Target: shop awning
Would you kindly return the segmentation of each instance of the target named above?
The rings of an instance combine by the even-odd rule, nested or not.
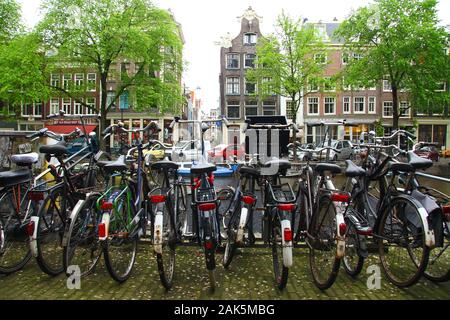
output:
[[[47,125],[48,130],[52,131],[58,134],[68,134],[74,131],[78,128],[83,131],[83,127],[81,124],[75,125],[69,125],[59,124],[57,125]],[[84,126],[88,134],[94,131],[97,127],[97,125],[86,125]]]

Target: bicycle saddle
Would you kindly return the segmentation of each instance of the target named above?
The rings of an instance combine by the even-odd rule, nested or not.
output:
[[[345,161],[347,166],[345,171],[345,175],[348,177],[360,177],[365,175],[366,173],[366,171],[362,168],[358,166],[353,162],[351,160],[347,160]]]
[[[56,157],[68,154],[68,150],[65,144],[66,143],[56,143],[58,144],[41,146],[39,150],[40,153],[56,156]]]
[[[0,187],[4,187],[11,186],[30,181],[32,177],[30,171],[27,169],[20,169],[20,170],[1,172],[0,173]]]
[[[239,173],[243,175],[249,175],[257,177],[260,176],[261,173],[259,169],[252,167],[244,166],[239,169]]]
[[[104,168],[105,171],[109,173],[114,172],[122,172],[127,170],[128,168],[128,167],[125,162],[125,156],[123,155],[121,155],[117,160],[105,165]]]
[[[388,164],[388,168],[390,171],[399,172],[410,172],[414,170],[414,168],[408,163],[396,162],[390,161]]]
[[[319,173],[320,174],[322,174],[327,171],[331,172],[333,174],[338,174],[342,171],[339,165],[328,163],[318,163],[315,168],[315,171]]]
[[[421,157],[417,155],[412,151],[408,151],[407,155],[408,161],[408,162],[415,170],[420,169],[427,169],[433,166],[433,162],[429,159],[426,159]]]
[[[11,157],[11,161],[19,166],[29,166],[37,162],[39,157],[39,156],[37,153],[33,152],[34,153],[20,154],[12,155]]]
[[[203,164],[197,164],[191,167],[191,173],[194,174],[199,174],[206,173],[208,174],[213,172],[217,170],[217,168],[215,165],[209,164],[205,164],[201,163]]]
[[[153,170],[172,170],[170,169],[177,170],[179,167],[180,166],[176,163],[171,161],[165,160],[161,161],[159,161],[151,164],[150,167]]]

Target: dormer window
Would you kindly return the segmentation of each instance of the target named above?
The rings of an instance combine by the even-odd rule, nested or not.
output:
[[[247,33],[245,34],[244,35],[244,45],[255,45],[257,41],[257,35],[253,33]]]

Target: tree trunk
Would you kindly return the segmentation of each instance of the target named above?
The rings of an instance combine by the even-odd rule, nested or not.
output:
[[[397,87],[396,85],[392,85],[392,89],[393,105],[393,130],[398,130],[399,128],[399,118],[400,116],[398,102],[398,92]]]
[[[102,133],[106,128],[108,126],[107,119],[107,74],[102,74],[101,77],[101,99],[100,110],[101,114],[100,125],[100,146],[101,150],[105,150],[106,152],[110,152],[110,146],[109,139],[104,140],[102,134]]]
[[[296,122],[297,112],[299,107],[298,103],[300,103],[295,100],[295,96],[293,96],[291,97],[292,101],[292,110],[291,108],[292,115],[292,122],[296,124]],[[292,143],[294,144],[293,149],[293,162],[297,162],[298,158],[297,157],[297,148],[295,144],[296,140],[296,132],[293,132],[293,136]]]

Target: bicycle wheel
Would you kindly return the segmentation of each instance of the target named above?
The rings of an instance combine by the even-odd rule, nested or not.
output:
[[[67,233],[65,236],[67,237],[66,241],[67,245],[64,248],[63,262],[65,271],[67,271],[68,266],[75,265],[80,268],[81,276],[84,277],[92,272],[99,260],[102,252],[97,233],[99,215],[97,214],[96,203],[101,194],[95,193],[89,195],[84,201],[82,205],[72,219],[71,224]]]
[[[428,266],[423,275],[428,279],[435,282],[445,282],[450,280],[450,241],[450,229],[448,223],[444,222],[443,225],[443,247],[436,247],[430,251]]]
[[[388,206],[385,207],[380,215],[379,227],[377,234],[377,239],[381,263],[388,279],[395,285],[399,287],[407,287],[412,285],[419,280],[427,266],[429,255],[429,249],[425,243],[425,232],[419,212],[416,206],[410,199],[405,196],[400,196],[392,199]]]
[[[64,271],[63,256],[63,250],[62,241],[65,229],[65,223],[68,211],[70,213],[72,209],[69,203],[69,199],[65,193],[63,188],[57,188],[50,193],[44,201],[39,211],[38,218],[39,218],[38,222],[36,239],[37,249],[37,255],[36,259],[38,264],[42,271],[52,276],[56,276]]]
[[[161,282],[167,290],[171,288],[173,283],[173,278],[175,266],[176,233],[173,223],[173,217],[170,217],[170,212],[166,203],[159,203],[156,207],[154,239],[155,243],[155,251],[158,269]]]
[[[227,239],[224,252],[223,259],[222,263],[225,268],[228,268],[231,263],[235,253],[237,246],[236,240],[239,226],[239,222],[240,214],[231,214],[231,217],[228,222],[227,229],[226,234],[227,232]],[[240,213],[240,209],[238,212]]]
[[[186,193],[184,189],[186,187],[179,185],[175,186],[175,191],[174,208],[176,212],[175,217],[175,222],[178,239],[180,242],[185,232],[187,232],[187,215],[186,217],[187,209],[187,202]]]
[[[354,225],[350,220],[346,220],[347,229],[345,247],[345,254],[343,258],[343,265],[346,272],[349,276],[353,277],[357,277],[361,273],[365,258],[359,254],[360,248],[360,238],[361,236],[357,234],[356,229]]]
[[[278,289],[282,290],[286,287],[288,278],[289,268],[285,267],[283,263],[283,255],[282,234],[282,230],[281,223],[276,212],[273,212],[273,216],[271,232],[271,240],[272,256],[274,272],[275,279]]]
[[[216,286],[215,271],[216,266],[215,259],[215,251],[217,247],[217,223],[214,210],[209,211],[200,211],[202,227],[201,228],[204,250],[206,267],[208,271],[208,274],[210,286],[211,289],[214,290]]]
[[[329,196],[325,196],[320,198],[318,207],[312,217],[309,231],[308,244],[310,249],[309,256],[310,268],[315,285],[322,290],[329,288],[334,282],[337,276],[340,264],[340,260],[336,256],[337,249],[336,210],[333,202]]]
[[[232,210],[233,201],[235,194],[234,188],[229,187],[225,187],[217,192],[218,208],[219,220],[221,224],[221,235],[223,239],[227,239],[228,235],[227,230],[230,218],[232,214],[231,210]]]
[[[0,273],[5,274],[9,274],[17,271],[23,268],[31,258],[31,253],[29,245],[29,238],[26,231],[26,227],[29,221],[28,217],[24,222],[23,219],[25,218],[23,213],[27,208],[30,202],[30,217],[35,207],[33,202],[26,200],[19,201],[21,209],[19,209],[18,200],[13,191],[9,190],[0,197]],[[24,195],[25,191],[20,194]]]
[[[127,201],[127,195],[125,194],[117,201],[117,208],[110,212],[110,216],[108,236],[104,243],[104,256],[107,269],[112,278],[118,282],[121,283],[127,280],[131,274],[134,264],[136,256],[138,241],[138,236],[130,236],[130,224],[132,217],[129,216],[129,211],[132,212],[131,203]]]

